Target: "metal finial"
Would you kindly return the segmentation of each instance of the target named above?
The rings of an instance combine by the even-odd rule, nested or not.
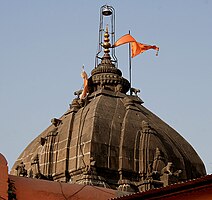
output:
[[[111,44],[114,44],[115,40],[115,10],[112,6],[106,5],[105,5],[101,7],[100,12],[100,19],[99,34],[98,51],[96,55],[95,64],[95,69],[98,65],[98,64],[102,63],[102,59],[109,61],[111,61],[117,68],[118,63],[117,59],[115,55],[115,48],[111,48],[112,45]],[[109,28],[109,32],[108,30]],[[109,38],[110,36],[110,40]]]
[[[109,36],[108,29],[108,25],[106,25],[106,30],[104,36],[104,41],[103,45],[104,49],[104,53],[107,54],[111,51],[108,49],[112,47],[111,46]]]

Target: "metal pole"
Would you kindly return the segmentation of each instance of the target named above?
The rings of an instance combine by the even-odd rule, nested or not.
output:
[[[131,64],[132,66],[131,59],[131,45],[129,42],[129,74],[130,88],[130,95],[132,95],[131,89],[132,81],[132,69],[131,66],[132,68]],[[129,29],[129,33],[130,35],[130,31]]]

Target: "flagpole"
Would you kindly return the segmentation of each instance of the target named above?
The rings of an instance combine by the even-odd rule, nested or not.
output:
[[[130,95],[132,95],[131,89],[132,79],[132,71],[131,66],[132,68],[131,55],[131,45],[129,42],[129,74],[130,88]],[[129,33],[130,35],[130,31],[129,29]]]

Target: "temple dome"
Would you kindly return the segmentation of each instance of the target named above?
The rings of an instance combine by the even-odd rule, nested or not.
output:
[[[129,88],[127,80],[122,77],[121,71],[110,64],[102,62],[97,68],[92,71],[92,75],[89,79],[89,95],[83,100],[78,98],[74,99],[68,111],[59,119],[53,119],[51,125],[35,139],[27,147],[19,157],[12,168],[11,173],[16,174],[18,165],[24,164],[29,177],[41,178],[83,184],[88,184],[122,190],[142,191],[152,188],[168,185],[179,181],[183,181],[200,177],[206,174],[204,165],[198,155],[189,143],[177,132],[158,117],[142,105],[143,101],[135,94],[131,95],[125,94]],[[99,79],[93,78],[99,74]],[[123,87],[116,87],[120,84]],[[105,81],[101,81],[102,76]]]
[[[86,84],[83,93],[89,92],[85,98],[79,98],[80,91],[74,93],[78,96],[72,102],[69,109],[63,116],[58,119],[54,118],[51,120],[52,124],[30,143],[19,157],[12,168],[11,173],[32,178],[36,178],[92,185],[131,192],[148,190],[154,188],[166,186],[181,181],[198,178],[206,174],[204,164],[196,152],[188,142],[177,132],[158,117],[142,105],[143,101],[136,95],[139,90],[130,87],[130,83],[123,77],[121,72],[112,62],[109,52],[110,52],[109,34],[106,29],[104,48],[104,55],[101,59],[101,62],[92,70],[91,77],[87,80],[87,76],[83,76]],[[130,88],[130,95],[126,94]]]

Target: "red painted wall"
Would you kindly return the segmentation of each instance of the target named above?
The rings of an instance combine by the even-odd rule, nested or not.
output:
[[[5,199],[7,200],[8,198],[8,192],[7,194],[8,188],[8,169],[7,162],[4,156],[0,153],[0,199]]]

